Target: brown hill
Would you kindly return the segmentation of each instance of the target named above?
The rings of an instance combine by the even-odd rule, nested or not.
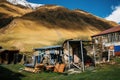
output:
[[[10,16],[14,16],[14,17],[18,16],[22,16],[22,15],[32,11],[31,9],[23,7],[24,6],[18,5],[13,5],[5,0],[0,0],[0,13],[4,13],[9,15]]]
[[[82,30],[80,29],[85,29],[87,25],[88,28],[92,27],[96,28],[100,30],[104,30],[114,26],[116,23],[108,21],[104,19],[94,16],[91,14],[87,12],[80,10],[70,10],[60,6],[45,5],[47,6],[42,6],[35,11],[24,15],[23,17],[27,19],[36,20],[38,20],[42,22],[43,24],[44,22],[50,24],[51,26],[55,25],[59,27],[58,28],[70,29],[74,29],[73,28],[78,30],[78,29]]]
[[[0,45],[4,46],[5,47],[16,47],[20,49],[22,51],[28,50],[32,50],[32,48],[44,46],[51,45],[63,39],[74,38],[83,38],[90,39],[90,36],[97,33],[101,31],[117,25],[119,25],[114,22],[108,21],[104,19],[100,18],[89,13],[81,10],[70,10],[60,6],[50,5],[46,5],[40,7],[36,10],[32,12],[26,14],[21,17],[15,18],[6,26],[0,29],[0,36],[1,34],[0,41]]]
[[[13,5],[5,0],[0,0],[0,28],[1,28],[9,24],[14,18],[15,17],[19,17],[27,13],[32,11],[32,9],[26,8],[20,5]]]

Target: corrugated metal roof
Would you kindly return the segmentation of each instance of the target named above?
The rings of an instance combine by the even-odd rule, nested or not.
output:
[[[93,37],[98,36],[110,33],[116,32],[120,31],[120,24],[119,26],[111,28],[101,32],[101,33],[91,36]]]
[[[50,46],[38,48],[33,49],[35,50],[40,50],[53,49],[62,48],[62,45],[57,45],[55,46]]]

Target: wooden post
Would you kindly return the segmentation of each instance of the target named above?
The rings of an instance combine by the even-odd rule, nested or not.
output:
[[[9,60],[9,53],[8,52],[4,53],[6,54],[5,57],[6,57],[5,64],[8,64]]]
[[[96,58],[95,47],[93,43],[93,50],[94,62],[96,65]]]
[[[84,61],[83,50],[82,41],[80,41],[81,50],[82,62],[82,69],[83,73],[85,69],[84,65]]]
[[[114,49],[113,51],[113,56],[115,56]]]
[[[108,63],[110,60],[110,50],[108,50]]]
[[[70,44],[69,46],[69,41],[67,41],[67,45],[68,53],[68,64],[70,70],[70,46],[69,48]]]

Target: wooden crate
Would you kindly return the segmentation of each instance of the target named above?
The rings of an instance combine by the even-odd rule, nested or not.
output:
[[[54,70],[54,72],[60,72],[60,73],[64,72],[65,66],[65,64],[56,64]]]

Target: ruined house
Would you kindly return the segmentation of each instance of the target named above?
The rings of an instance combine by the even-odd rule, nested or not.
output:
[[[93,44],[94,42],[95,55],[98,56],[99,54],[100,57],[105,56],[103,53],[105,53],[108,61],[110,60],[110,56],[120,56],[120,26],[116,26],[118,27],[114,27],[101,32],[102,33],[97,34],[92,36]],[[106,53],[107,51],[108,53],[107,55]],[[100,59],[99,57],[100,61],[102,58]]]
[[[86,66],[94,66],[94,62],[92,58],[88,53],[93,49],[89,48],[88,47],[88,46],[91,47],[89,44],[91,44],[91,41],[84,40],[74,39],[70,39],[65,41],[64,42],[62,45],[50,46],[38,48],[35,48],[34,56],[37,56],[37,63],[40,59],[40,63],[44,64],[45,66],[48,65],[56,65],[57,63],[61,63],[65,64],[66,68],[66,69],[77,68],[83,71],[84,71]]]
[[[87,64],[89,66],[94,65],[94,61],[92,59],[88,54],[88,51],[85,46],[89,45],[91,42],[90,41],[75,39],[69,39],[71,40],[66,40],[63,44],[64,58],[65,59],[64,62],[67,66],[69,68],[73,67],[73,66],[79,69],[83,68],[82,69],[83,72],[85,67]]]
[[[38,59],[36,60],[40,60],[40,64],[42,62],[46,64],[53,65],[55,65],[57,63],[62,63],[63,61],[62,60],[63,50],[61,45],[58,45],[54,46],[49,46],[40,48],[36,48],[34,49],[35,51],[34,55],[38,56]]]
[[[9,64],[14,63],[15,65],[18,61],[19,63],[19,50],[12,50],[0,49],[0,64]]]

